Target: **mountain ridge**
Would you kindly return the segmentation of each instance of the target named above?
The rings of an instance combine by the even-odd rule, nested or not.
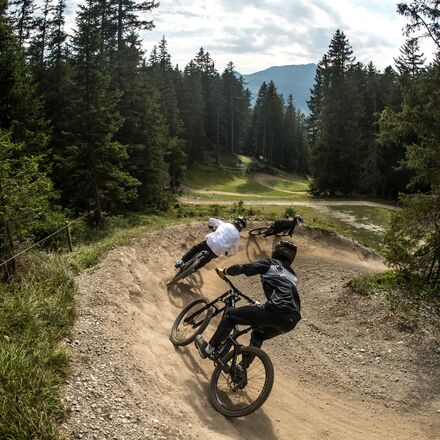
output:
[[[260,71],[249,74],[241,74],[237,72],[237,75],[242,76],[245,81],[245,86],[252,92],[252,103],[254,106],[260,88],[262,83],[273,81],[279,94],[282,94],[285,100],[291,93],[294,100],[295,106],[305,114],[309,113],[307,102],[310,96],[310,89],[312,88],[317,67],[315,63],[309,63],[305,64],[295,64],[280,66],[272,66]]]

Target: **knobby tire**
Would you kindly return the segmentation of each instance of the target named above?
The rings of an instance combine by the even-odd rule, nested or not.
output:
[[[252,236],[256,236],[265,234],[269,229],[268,227],[263,227],[261,228],[256,228],[249,231],[249,235]]]
[[[184,346],[189,344],[194,341],[196,336],[204,331],[207,327],[211,319],[213,314],[212,310],[208,309],[203,312],[203,316],[196,315],[193,319],[192,323],[185,324],[194,326],[194,332],[190,334],[190,336],[186,338],[179,338],[178,333],[179,327],[185,326],[184,320],[187,315],[189,316],[197,311],[196,306],[200,304],[200,309],[210,302],[205,298],[199,298],[189,304],[180,312],[175,321],[171,330],[170,339],[173,344],[177,346]]]
[[[222,402],[218,388],[218,381],[221,374],[225,374],[221,365],[217,364],[212,376],[210,386],[210,399],[211,403],[216,410],[222,414],[229,417],[243,417],[253,412],[262,406],[269,396],[273,386],[274,378],[274,372],[273,365],[268,355],[259,348],[250,346],[239,347],[237,351],[237,356],[248,354],[255,356],[254,363],[259,358],[264,366],[265,372],[265,379],[263,389],[257,398],[245,408],[239,409],[229,408]],[[221,360],[225,364],[230,361],[234,354],[234,350],[232,350]]]

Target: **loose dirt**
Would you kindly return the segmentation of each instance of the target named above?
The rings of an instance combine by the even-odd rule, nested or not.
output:
[[[123,247],[113,249],[98,266],[78,276],[78,317],[70,339],[65,341],[71,354],[71,372],[63,390],[63,397],[68,413],[67,421],[59,428],[66,438],[135,440],[146,439],[218,439],[305,440],[436,439],[440,438],[440,341],[405,326],[394,316],[385,300],[377,296],[366,298],[353,294],[347,286],[348,280],[360,273],[384,270],[382,261],[366,249],[342,237],[302,227],[295,238],[299,251],[295,264],[302,302],[302,320],[294,331],[267,342],[263,347],[273,360],[275,371],[275,385],[269,398],[262,408],[246,418],[229,419],[217,413],[210,405],[208,399],[209,382],[213,367],[211,361],[200,359],[193,344],[176,350],[168,339],[173,320],[184,305],[202,295],[213,299],[227,287],[213,272],[214,262],[167,292],[165,282],[174,274],[173,263],[189,247],[203,238],[207,226],[192,224],[163,229]],[[236,257],[219,259],[215,262],[220,266],[249,261],[269,254],[275,241],[270,238],[250,239],[243,233],[240,252]],[[257,278],[234,277],[238,287],[257,299],[264,298]]]

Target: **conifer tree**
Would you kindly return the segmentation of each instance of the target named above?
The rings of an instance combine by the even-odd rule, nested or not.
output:
[[[361,169],[360,182],[359,184],[362,191],[375,197],[378,195],[380,188],[383,184],[383,158],[377,140],[378,127],[376,123],[376,115],[383,109],[379,107],[380,103],[378,97],[378,88],[379,74],[371,61],[362,75],[363,113],[360,121],[362,133]]]
[[[168,51],[166,38],[164,36],[159,43],[158,48],[155,46],[152,51],[148,64],[145,70],[149,82],[157,88],[159,92],[159,98],[160,110],[167,124],[169,139],[167,143],[165,154],[165,160],[168,165],[169,177],[170,180],[169,185],[172,191],[176,192],[184,173],[186,166],[187,159],[186,150],[186,143],[184,139],[184,127],[178,102],[177,90],[180,86],[180,73],[172,68],[171,57]]]
[[[396,66],[398,70],[401,75],[409,75],[410,78],[414,78],[422,71],[425,60],[423,57],[423,53],[420,53],[419,44],[417,39],[412,38],[412,39],[407,40],[405,44],[400,48],[400,56],[394,59]]]
[[[51,213],[51,200],[53,196],[53,189],[51,181],[41,170],[38,156],[29,157],[22,154],[25,145],[14,143],[11,139],[10,133],[0,129],[0,260],[5,261],[14,256],[19,250],[19,243],[33,238],[34,234],[46,223]],[[16,268],[15,258],[2,267],[6,279],[15,274]]]
[[[30,45],[29,52],[31,60],[37,75],[41,76],[43,73],[45,65],[45,54],[48,43],[48,37],[50,22],[50,17],[52,10],[52,0],[45,0],[42,9],[42,14],[34,19],[34,27],[35,31]]]
[[[233,154],[240,151],[243,147],[245,138],[250,121],[250,92],[244,86],[244,81],[242,77],[237,79],[235,72],[235,67],[231,61],[227,66],[222,75],[224,95],[224,132],[225,146],[228,151]]]
[[[102,40],[106,33],[102,28],[108,26],[107,6],[98,0],[88,0],[85,6],[81,6],[77,18],[77,30],[74,40],[75,77],[77,88],[77,98],[74,106],[73,143],[70,149],[71,182],[77,189],[76,193],[69,188],[73,201],[94,209],[96,223],[102,223],[104,209],[113,209],[122,203],[127,203],[135,199],[137,195],[136,188],[140,183],[123,169],[128,157],[126,146],[114,140],[115,135],[122,125],[123,121],[117,109],[121,92],[110,89],[111,80],[107,54],[110,46],[110,42]]]
[[[35,0],[10,0],[9,5],[9,12],[14,30],[16,31],[18,38],[18,43],[23,49],[29,41],[31,34],[35,24]]]
[[[218,136],[217,123],[217,101],[219,97],[217,92],[216,96],[212,95],[213,88],[213,84],[218,77],[218,73],[215,68],[214,62],[209,53],[204,51],[202,46],[193,61],[200,72],[202,84],[204,101],[206,110],[204,123],[207,139],[210,145],[216,145]]]
[[[20,154],[40,154],[45,152],[48,139],[47,125],[42,112],[42,104],[37,92],[29,66],[26,64],[23,52],[6,16],[3,13],[0,17],[0,127],[11,132],[12,142],[22,143],[26,144],[26,150],[21,150]]]
[[[361,103],[359,93],[359,71],[361,67],[355,64],[350,44],[343,32],[337,30],[331,41],[325,64],[325,69],[322,69],[319,90],[321,103],[317,119],[314,124],[314,129],[317,134],[316,138],[312,145],[312,168],[314,191],[336,194],[346,194],[355,192],[358,188],[359,172],[359,155],[360,133],[359,124]],[[317,89],[314,96],[319,96]]]
[[[282,153],[283,159],[282,163],[289,172],[294,170],[298,172],[300,167],[300,155],[297,131],[299,128],[296,118],[296,110],[293,101],[293,96],[289,95],[286,108],[284,113],[283,128],[282,134],[283,136],[283,149]]]
[[[192,60],[185,68],[182,81],[179,100],[182,118],[184,122],[185,130],[185,137],[187,144],[187,153],[190,164],[197,160],[202,159],[203,151],[206,151],[206,134],[204,120],[205,122],[206,105],[204,100],[201,73],[194,62]]]

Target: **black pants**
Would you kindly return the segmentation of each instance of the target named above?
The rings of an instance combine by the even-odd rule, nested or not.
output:
[[[288,231],[288,235],[292,236],[295,229],[295,221],[287,220],[278,220],[274,222],[274,223],[270,228],[268,232],[271,233],[275,234],[285,232],[283,231]]]
[[[283,333],[293,330],[301,318],[299,312],[282,312],[271,304],[267,303],[263,305],[244,306],[239,308],[231,308],[227,310],[216,331],[210,341],[211,346],[216,347],[228,336],[235,325],[248,325],[259,328],[252,331],[250,344],[260,348],[265,340],[270,339]]]
[[[207,251],[208,253],[204,259],[203,259],[198,268],[200,269],[202,267],[207,264],[212,260],[218,256],[211,250],[211,249],[206,242],[207,241],[203,241],[196,245],[192,248],[181,258],[184,263],[186,263],[198,253],[202,251]]]

